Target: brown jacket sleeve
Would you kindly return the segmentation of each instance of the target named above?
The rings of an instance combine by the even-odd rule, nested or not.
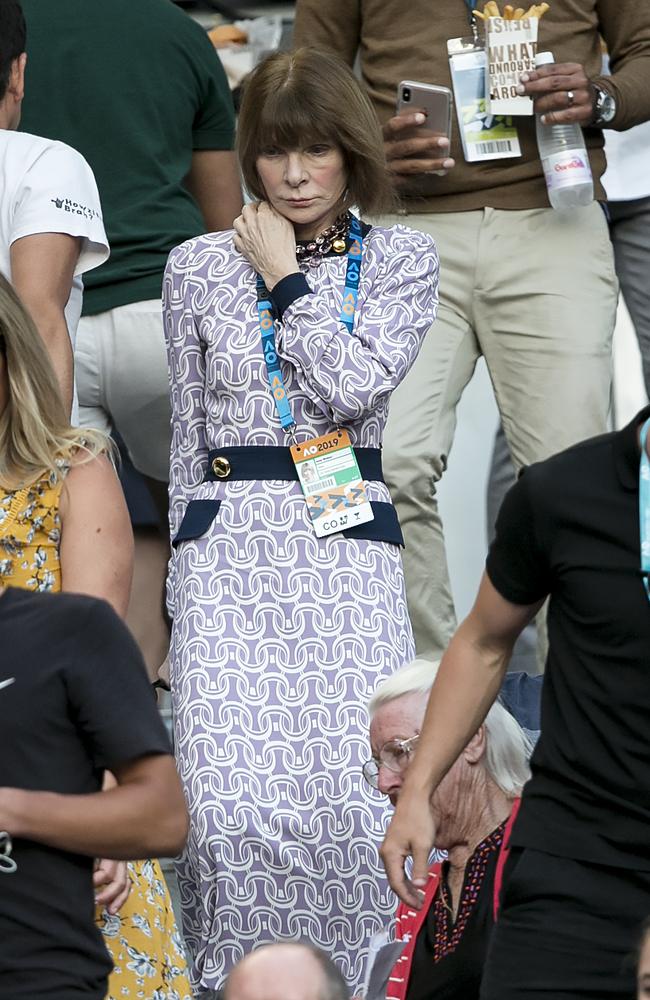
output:
[[[619,130],[624,130],[650,119],[650,2],[646,0],[598,0],[597,7],[600,31],[606,43],[610,58],[611,76],[599,77],[595,81],[613,93],[617,102],[617,114],[610,127]]]
[[[309,46],[333,51],[352,67],[354,63],[359,45],[361,27],[361,0],[297,0],[293,39],[293,47]]]

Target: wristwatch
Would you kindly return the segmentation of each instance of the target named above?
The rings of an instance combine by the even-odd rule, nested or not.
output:
[[[617,109],[615,97],[609,91],[594,84],[595,97],[594,114],[590,124],[600,127],[605,126],[612,122],[616,114]]]

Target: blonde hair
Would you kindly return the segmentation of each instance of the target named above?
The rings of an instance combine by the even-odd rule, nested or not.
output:
[[[70,425],[60,393],[58,383],[45,346],[31,318],[9,282],[0,274],[0,353],[5,361],[8,400],[0,416],[0,486],[7,490],[15,490],[29,485],[48,473],[57,478],[61,475],[61,465],[73,461],[77,463],[89,461],[103,452],[114,458],[114,447],[107,436],[96,430],[75,428]]]
[[[491,707],[484,721],[486,736],[485,768],[497,786],[510,798],[517,798],[523,786],[530,777],[529,759],[533,749],[532,742],[511,713],[497,699]],[[412,694],[420,694],[428,696],[439,669],[440,662],[418,658],[398,670],[378,687],[367,706],[371,720],[380,707],[401,697]]]
[[[342,152],[347,172],[347,192],[344,199],[345,208],[356,204],[363,214],[377,214],[394,208],[396,201],[387,167],[380,125],[370,100],[349,67],[334,54],[303,46],[292,53],[278,52],[270,55],[257,66],[245,83],[238,122],[236,146],[245,186],[254,198],[265,200],[266,196],[257,171],[257,159],[267,147],[276,145],[292,148],[326,140],[339,147]]]

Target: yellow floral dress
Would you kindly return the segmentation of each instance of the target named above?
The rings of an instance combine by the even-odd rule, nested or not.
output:
[[[96,920],[114,964],[106,1000],[192,1000],[182,942],[177,929],[167,886],[158,861],[148,860],[128,864],[131,887],[129,897],[117,915],[97,909]],[[52,473],[26,488],[10,492],[0,488],[0,583],[34,591],[61,591],[59,501],[67,467],[62,464],[58,474]]]

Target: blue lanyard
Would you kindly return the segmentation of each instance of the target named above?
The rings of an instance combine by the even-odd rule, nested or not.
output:
[[[344,323],[350,333],[353,333],[355,315],[357,306],[360,275],[363,247],[363,233],[360,222],[355,216],[351,215],[350,220],[348,236],[350,243],[347,255],[347,264],[340,321]]]
[[[276,348],[274,308],[262,277],[258,273],[256,282],[257,292],[257,305],[263,353],[267,369],[267,374],[282,429],[292,433],[296,424],[288,398]],[[363,250],[363,231],[359,220],[355,216],[350,215],[348,238],[347,266],[340,319],[351,334],[353,331],[356,311]]]
[[[291,431],[296,425],[288,399],[278,356],[276,351],[274,309],[262,277],[258,273],[257,278],[257,304],[263,354],[266,363],[268,380],[283,430]]]
[[[478,30],[477,22],[474,16],[473,12],[478,6],[478,0],[464,0],[467,11],[468,21],[474,32]]]
[[[641,544],[641,572],[647,596],[650,602],[650,461],[648,457],[646,445],[650,423],[650,418],[643,425],[640,436],[641,448],[639,491],[640,536]]]

